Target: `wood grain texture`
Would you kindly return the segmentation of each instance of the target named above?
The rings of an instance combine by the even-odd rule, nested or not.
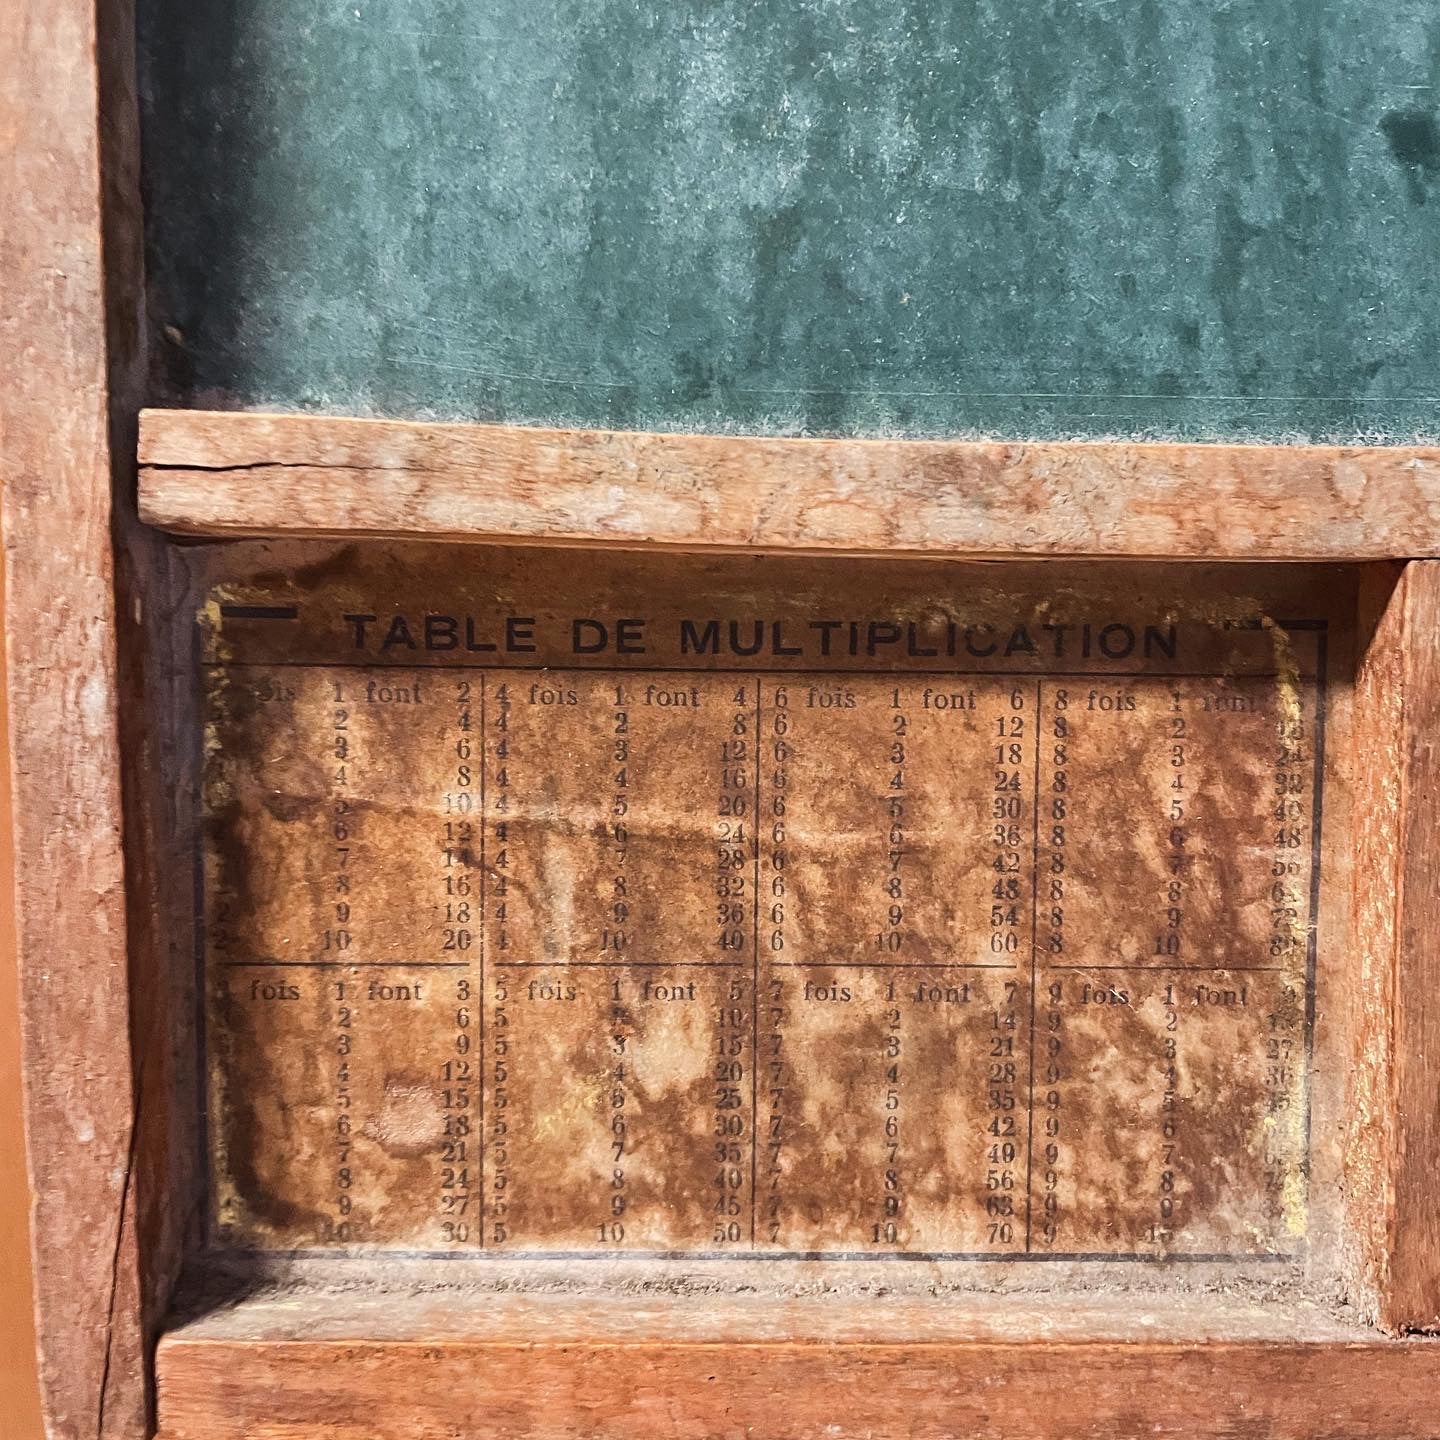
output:
[[[1355,1015],[1350,1061],[1346,1071],[1345,1210],[1352,1245],[1353,1289],[1368,1319],[1379,1320],[1382,1293],[1388,1285],[1394,1125],[1392,1090],[1398,911],[1396,894],[1402,813],[1405,647],[1403,566],[1376,566],[1361,573],[1358,613],[1362,646],[1355,677],[1355,737],[1351,757],[1356,795],[1351,960],[1353,971],[1347,993]]]
[[[1440,1330],[1440,1203],[1433,1180],[1440,1163],[1440,914],[1440,762],[1435,755],[1440,722],[1440,564],[1414,561],[1398,575],[1373,574],[1362,587],[1362,622],[1371,629],[1356,683],[1356,794],[1365,798],[1358,811],[1355,883],[1355,993],[1361,997],[1367,1020],[1360,1030],[1351,1080],[1349,1155],[1347,1169],[1350,1221],[1357,1240],[1361,1289],[1374,1294],[1377,1321],[1390,1331]]]
[[[51,1440],[131,1440],[145,1431],[145,1379],[134,1204],[132,1088],[120,795],[112,551],[112,377],[136,337],[117,335],[110,318],[125,306],[122,277],[107,272],[105,181],[106,161],[134,142],[125,107],[128,6],[59,0],[44,6],[9,6],[0,11],[0,196],[7,218],[0,241],[0,272],[7,276],[0,334],[7,375],[0,389],[0,469],[3,497],[13,831],[17,857],[15,894],[40,1382]]]
[[[188,602],[186,553],[135,520],[122,495],[116,516],[121,779],[124,814],[131,1013],[130,1040],[135,1085],[134,1197],[145,1335],[150,1343],[159,1332],[188,1244],[198,1236],[200,1201],[195,1134],[200,1105],[194,1057],[194,806],[200,724],[191,683],[194,606]]]
[[[169,531],[201,535],[384,535],[563,544],[1004,557],[1026,555],[1312,559],[1391,558],[1440,554],[1440,449],[783,439],[418,423],[303,416],[156,410],[141,416],[141,517]]]
[[[15,948],[14,909],[14,863],[8,769],[0,765],[0,1413],[6,1417],[6,1440],[44,1440],[38,1381],[25,1152],[19,1005],[19,979]],[[0,755],[8,752],[8,716],[0,686]],[[0,667],[3,663],[4,595],[0,589]]]
[[[614,1346],[585,1341],[563,1348],[517,1342],[506,1346],[406,1345],[179,1346],[162,1351],[160,1440],[528,1440],[630,1440],[646,1435],[675,1440],[808,1440],[812,1437],[861,1436],[875,1440],[1113,1440],[1144,1436],[1209,1440],[1427,1440],[1440,1434],[1440,1420],[1428,1401],[1440,1379],[1440,1352],[1412,1344],[1248,1345],[1220,1341],[1202,1345],[1093,1343],[1066,1346],[738,1344],[732,1347]]]
[[[1434,1180],[1440,1168],[1440,753],[1440,563],[1418,562],[1407,566],[1399,593],[1399,630],[1390,632],[1397,647],[1403,710],[1398,737],[1399,776],[1394,897],[1394,966],[1391,1044],[1392,1064],[1388,1101],[1393,1128],[1386,1249],[1388,1269],[1382,1295],[1382,1321],[1392,1329],[1440,1329],[1440,1197]]]
[[[1241,1440],[1413,1440],[1440,1435],[1440,1414],[1427,1402],[1440,1378],[1440,1341],[1368,1341],[1287,1310],[1288,1326],[1251,1326],[1223,1305],[1192,1304],[1207,1318],[1175,1326],[1173,1316],[1147,1317],[1172,1340],[1147,1338],[1139,1314],[1083,1317],[1091,1332],[1040,1306],[1010,1297],[969,1318],[964,1305],[860,1303],[839,1297],[788,1306],[644,1301],[545,1303],[490,1296],[489,1315],[464,1339],[443,1316],[449,1302],[429,1301],[436,1323],[417,1323],[417,1307],[399,1301],[411,1338],[358,1337],[360,1326],[341,1317],[350,1297],[319,1306],[294,1297],[269,1306],[269,1324],[247,1321],[246,1307],[182,1330],[161,1343],[159,1369],[161,1440],[508,1440],[624,1440],[653,1435],[672,1440],[799,1440],[840,1435],[911,1440],[1109,1440],[1140,1435]],[[1008,1308],[1032,1338],[1019,1341],[1000,1313]]]

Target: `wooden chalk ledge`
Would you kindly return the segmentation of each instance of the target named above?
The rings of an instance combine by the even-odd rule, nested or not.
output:
[[[563,430],[519,426],[438,424],[311,416],[152,410],[141,415],[140,512],[151,524],[175,533],[203,536],[383,536],[508,543],[854,554],[881,553],[987,558],[1038,556],[1340,561],[1440,555],[1440,448],[817,439]]]

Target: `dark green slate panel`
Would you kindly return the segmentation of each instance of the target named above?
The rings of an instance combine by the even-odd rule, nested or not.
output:
[[[1430,0],[726,0],[141,0],[151,283],[172,396],[186,401],[625,427],[834,432],[1418,438],[1439,435],[1440,4]]]

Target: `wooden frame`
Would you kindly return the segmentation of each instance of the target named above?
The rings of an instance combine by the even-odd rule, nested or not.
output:
[[[0,393],[3,459],[11,798],[16,861],[16,916],[40,1385],[49,1435],[138,1436],[146,1423],[145,1313],[137,1221],[135,1086],[131,1066],[127,910],[122,833],[115,541],[125,528],[114,497],[124,497],[140,356],[136,115],[133,103],[133,28],[126,7],[65,4],[8,7],[0,24],[4,77],[0,124],[8,138],[0,164],[0,192],[8,216],[4,244],[6,304],[0,327],[7,376]]]
[[[170,626],[183,591],[169,544],[138,525],[132,466],[144,364],[132,15],[127,5],[57,0],[0,18],[4,124],[5,274],[19,276],[0,326],[9,371],[1,396],[13,831],[40,1381],[49,1435],[137,1440],[151,1430],[151,1356],[189,1234],[188,1081],[169,1044],[173,937],[175,815],[164,775],[185,742],[168,721],[186,661]],[[1388,742],[1366,750],[1357,939],[1371,1025],[1357,1068],[1354,1203],[1366,1261],[1358,1280],[1388,1332],[1440,1327],[1440,1043],[1434,733],[1440,717],[1440,505],[1437,451],[1193,446],[1028,446],[605,435],[278,417],[151,414],[141,439],[143,517],[186,536],[355,535],[1001,557],[1021,554],[1410,561],[1375,571],[1356,700]],[[779,1308],[741,1321],[573,1306],[465,1316],[386,1303],[382,1311],[252,1307],[199,1320],[161,1342],[157,1371],[170,1439],[526,1435],[809,1435],[835,1431],[1054,1437],[1119,1433],[1440,1436],[1431,1398],[1440,1376],[1440,1339],[1355,1338],[1323,1320],[1284,1337],[1256,1314],[1218,1307],[1162,1341],[1124,1315],[1069,1331],[1034,1311],[940,1326],[911,1314],[911,1338],[878,1340],[866,1313]]]

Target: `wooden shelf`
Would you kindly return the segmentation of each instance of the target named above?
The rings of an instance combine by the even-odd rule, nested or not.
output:
[[[761,438],[400,422],[311,416],[152,410],[142,413],[139,452],[141,517],[166,531],[193,536],[384,536],[510,543],[995,558],[1038,556],[1340,561],[1440,555],[1440,449],[1108,443],[1025,443]]]
[[[330,1440],[405,1440],[667,1436],[667,1440],[788,1440],[837,1434],[1020,1440],[1063,1440],[1134,1435],[1312,1440],[1314,1436],[1412,1437],[1420,1398],[1440,1383],[1440,1340],[1384,1341],[1299,1305],[1135,1295],[1097,1302],[1039,1294],[898,1301],[837,1296],[788,1299],[641,1294],[603,1299],[448,1291],[429,1294],[287,1294],[252,1300],[181,1327],[161,1341],[157,1363],[161,1440],[282,1440],[322,1433]]]

